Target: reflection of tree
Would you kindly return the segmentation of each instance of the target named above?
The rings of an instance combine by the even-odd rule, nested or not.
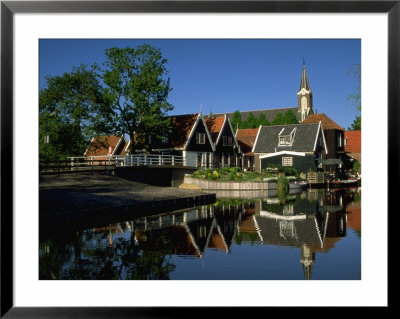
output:
[[[88,230],[83,232],[70,233],[60,239],[48,240],[40,243],[39,266],[39,279],[91,279],[95,280],[108,279],[169,279],[170,272],[174,270],[175,266],[167,260],[167,254],[171,253],[172,247],[162,236],[158,237],[152,237],[150,242],[146,242],[139,245],[135,243],[134,239],[118,238],[114,239],[111,246],[109,244],[109,233],[103,232],[94,234],[92,231]]]

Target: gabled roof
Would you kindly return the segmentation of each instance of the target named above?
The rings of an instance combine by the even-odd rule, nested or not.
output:
[[[320,124],[314,123],[308,124],[295,124],[287,125],[265,126],[260,126],[258,136],[255,144],[253,148],[253,153],[273,153],[281,151],[310,152],[314,152],[317,138],[320,131]],[[290,145],[284,145],[286,146],[279,145],[279,133],[284,129],[291,131],[296,128],[293,141]]]
[[[302,121],[303,124],[314,123],[316,123],[321,122],[324,130],[335,129],[344,131],[345,130],[341,127],[325,114],[323,113],[319,113],[321,114],[313,114],[309,115],[306,119]]]
[[[122,136],[116,136],[110,135],[112,136],[97,136],[93,138],[88,148],[84,154],[84,156],[106,156],[110,154],[109,151],[109,147],[113,148],[112,149],[112,154],[115,155],[114,152],[121,141],[126,142],[124,137]]]
[[[246,155],[251,155],[251,152],[255,142],[257,134],[259,129],[257,128],[255,129],[238,129],[235,136],[237,141],[240,146],[242,152]]]
[[[170,141],[171,146],[175,148],[183,148],[185,145],[191,133],[195,123],[199,115],[198,112],[194,114],[180,115],[171,116],[172,124],[172,132],[171,136]]]
[[[361,130],[357,130],[353,131],[348,131],[344,132],[344,136],[346,140],[345,149],[346,152],[351,153],[361,153]]]
[[[213,143],[217,143],[216,142],[221,131],[222,130],[225,119],[225,116],[220,116],[216,117],[204,117],[204,120],[208,130],[211,136]]]

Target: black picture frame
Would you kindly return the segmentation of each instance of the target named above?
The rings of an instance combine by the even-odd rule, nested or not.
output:
[[[253,13],[257,12],[290,13],[294,12],[321,13],[388,13],[388,124],[388,164],[389,169],[388,180],[388,204],[389,210],[397,211],[393,204],[395,181],[399,179],[399,134],[400,126],[397,122],[399,118],[400,82],[400,1],[311,1],[207,1],[165,1],[1,1],[1,202],[1,277],[0,281],[1,291],[1,317],[10,318],[92,318],[165,317],[169,318],[190,317],[193,313],[217,316],[226,315],[226,310],[221,307],[212,310],[206,309],[193,311],[190,307],[156,307],[152,308],[138,307],[58,307],[54,308],[38,307],[14,307],[13,302],[13,170],[13,19],[14,13],[115,13],[138,12],[186,13],[193,12],[242,12]],[[291,307],[290,311],[307,314],[307,308]],[[234,314],[249,314],[242,308],[238,313],[236,309]],[[387,304],[390,305],[390,297]],[[388,248],[390,243],[388,238]]]

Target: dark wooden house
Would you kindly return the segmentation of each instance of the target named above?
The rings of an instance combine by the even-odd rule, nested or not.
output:
[[[253,149],[255,161],[255,167],[256,171],[260,171],[272,164],[274,165],[278,164],[282,166],[295,168],[300,173],[306,173],[310,170],[316,172],[320,159],[328,153],[321,123],[312,123],[310,124],[297,124],[287,125],[265,126],[260,126]]]
[[[152,150],[153,153],[157,152],[163,155],[176,155],[183,156],[185,166],[202,167],[213,167],[214,163],[214,145],[204,120],[200,113],[192,114],[171,116],[172,131],[170,135],[166,136],[161,143],[160,146]]]
[[[212,140],[214,144],[214,158],[213,162],[215,167],[224,167],[226,166],[231,167],[240,165],[240,149],[239,145],[236,140],[232,126],[229,119],[226,115],[217,117],[211,116],[203,117]]]

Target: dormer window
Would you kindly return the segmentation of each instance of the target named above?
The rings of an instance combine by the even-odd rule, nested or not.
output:
[[[279,134],[278,139],[279,137],[279,146],[291,146],[294,140],[295,132],[296,132],[296,128],[295,128],[289,133],[287,129],[285,128],[283,128]],[[288,133],[290,134],[287,134]]]
[[[279,139],[279,145],[288,145],[290,144],[289,137],[290,136],[280,136]]]

